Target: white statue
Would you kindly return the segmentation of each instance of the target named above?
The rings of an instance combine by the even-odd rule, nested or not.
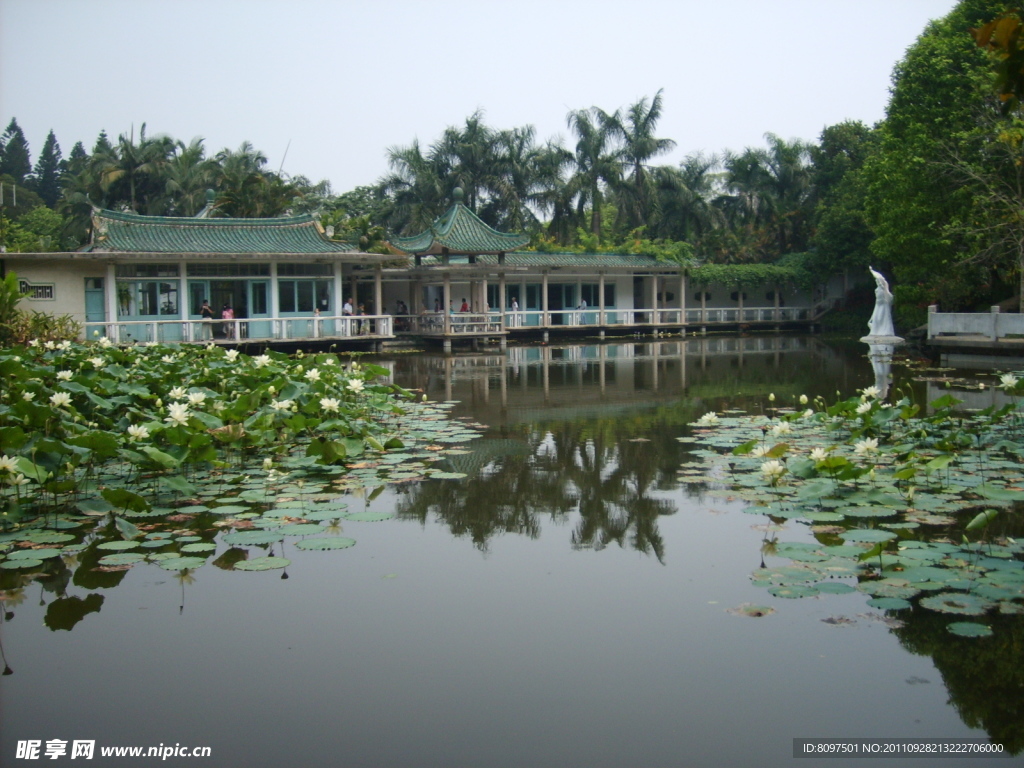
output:
[[[869,321],[869,334],[862,339],[896,339],[892,318],[893,295],[885,278],[882,274],[869,267],[870,271],[876,282],[875,298],[876,297],[874,310]]]

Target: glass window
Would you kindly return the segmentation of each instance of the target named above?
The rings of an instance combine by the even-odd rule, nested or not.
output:
[[[264,315],[268,314],[267,299],[267,283],[263,282],[254,282],[252,285],[252,315]]]
[[[279,310],[283,313],[296,311],[295,289],[296,281],[279,281]]]
[[[303,312],[312,312],[314,308],[314,285],[313,281],[304,281],[296,281],[297,292],[298,296],[298,311]]]
[[[159,284],[160,302],[160,310],[159,314],[165,315],[178,316],[178,292],[179,288],[177,283],[169,283],[163,282]]]
[[[321,313],[330,313],[331,307],[331,303],[330,299],[331,293],[331,287],[329,282],[320,280],[316,284],[317,306]]]

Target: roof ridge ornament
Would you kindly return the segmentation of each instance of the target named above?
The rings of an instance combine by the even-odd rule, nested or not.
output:
[[[458,186],[456,186],[453,191],[453,199],[455,204],[463,204],[464,192],[462,188]]]

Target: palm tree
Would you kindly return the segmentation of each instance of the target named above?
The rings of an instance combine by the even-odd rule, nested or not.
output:
[[[448,197],[447,181],[444,171],[431,155],[424,156],[417,139],[407,147],[392,147],[388,149],[388,163],[393,171],[382,179],[381,185],[385,192],[393,198],[394,206],[388,225],[399,234],[410,234],[423,231],[444,211]]]
[[[165,187],[165,194],[168,200],[168,214],[189,217],[196,215],[205,205],[206,190],[215,186],[217,168],[216,162],[206,158],[202,138],[196,137],[187,145],[181,141],[176,141],[174,154],[167,168]]]
[[[142,124],[138,144],[134,139],[134,131],[127,135],[120,134],[117,145],[95,154],[100,185],[112,205],[123,204],[131,211],[155,215],[161,213],[164,200],[164,178],[174,147],[173,141],[169,136],[146,137],[146,124]]]
[[[621,158],[613,146],[610,132],[605,121],[593,118],[605,114],[595,107],[590,110],[577,110],[567,114],[567,123],[576,135],[577,140],[572,158],[573,172],[568,184],[570,197],[575,200],[578,219],[582,222],[588,206],[590,210],[590,231],[596,237],[600,237],[602,224],[601,220],[605,185],[617,183],[620,177]]]
[[[662,91],[660,88],[649,104],[646,96],[633,104],[623,113],[621,109],[610,115],[600,110],[595,110],[601,125],[610,136],[619,139],[622,144],[620,155],[623,172],[623,182],[618,186],[619,206],[627,228],[631,229],[649,224],[656,212],[657,200],[650,177],[649,163],[652,159],[669,151],[676,146],[674,140],[655,137],[654,132],[662,111]]]

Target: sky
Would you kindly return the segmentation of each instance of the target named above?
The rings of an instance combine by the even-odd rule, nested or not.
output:
[[[113,138],[146,127],[147,135],[165,134],[184,141],[203,136],[208,155],[248,140],[268,157],[270,169],[330,182],[335,194],[375,182],[388,171],[387,148],[418,141],[427,146],[478,109],[493,129],[534,125],[539,141],[560,136],[571,146],[566,113],[595,106],[611,112],[663,90],[663,112],[656,133],[678,144],[657,162],[675,164],[691,153],[763,147],[768,131],[786,139],[816,140],[824,127],[849,119],[871,124],[884,118],[893,68],[930,20],[944,17],[956,4],[954,0],[616,0],[461,0],[130,0],[0,0],[0,131],[14,116],[24,131],[34,160],[52,128],[65,156],[79,139],[89,151],[102,128]]]

